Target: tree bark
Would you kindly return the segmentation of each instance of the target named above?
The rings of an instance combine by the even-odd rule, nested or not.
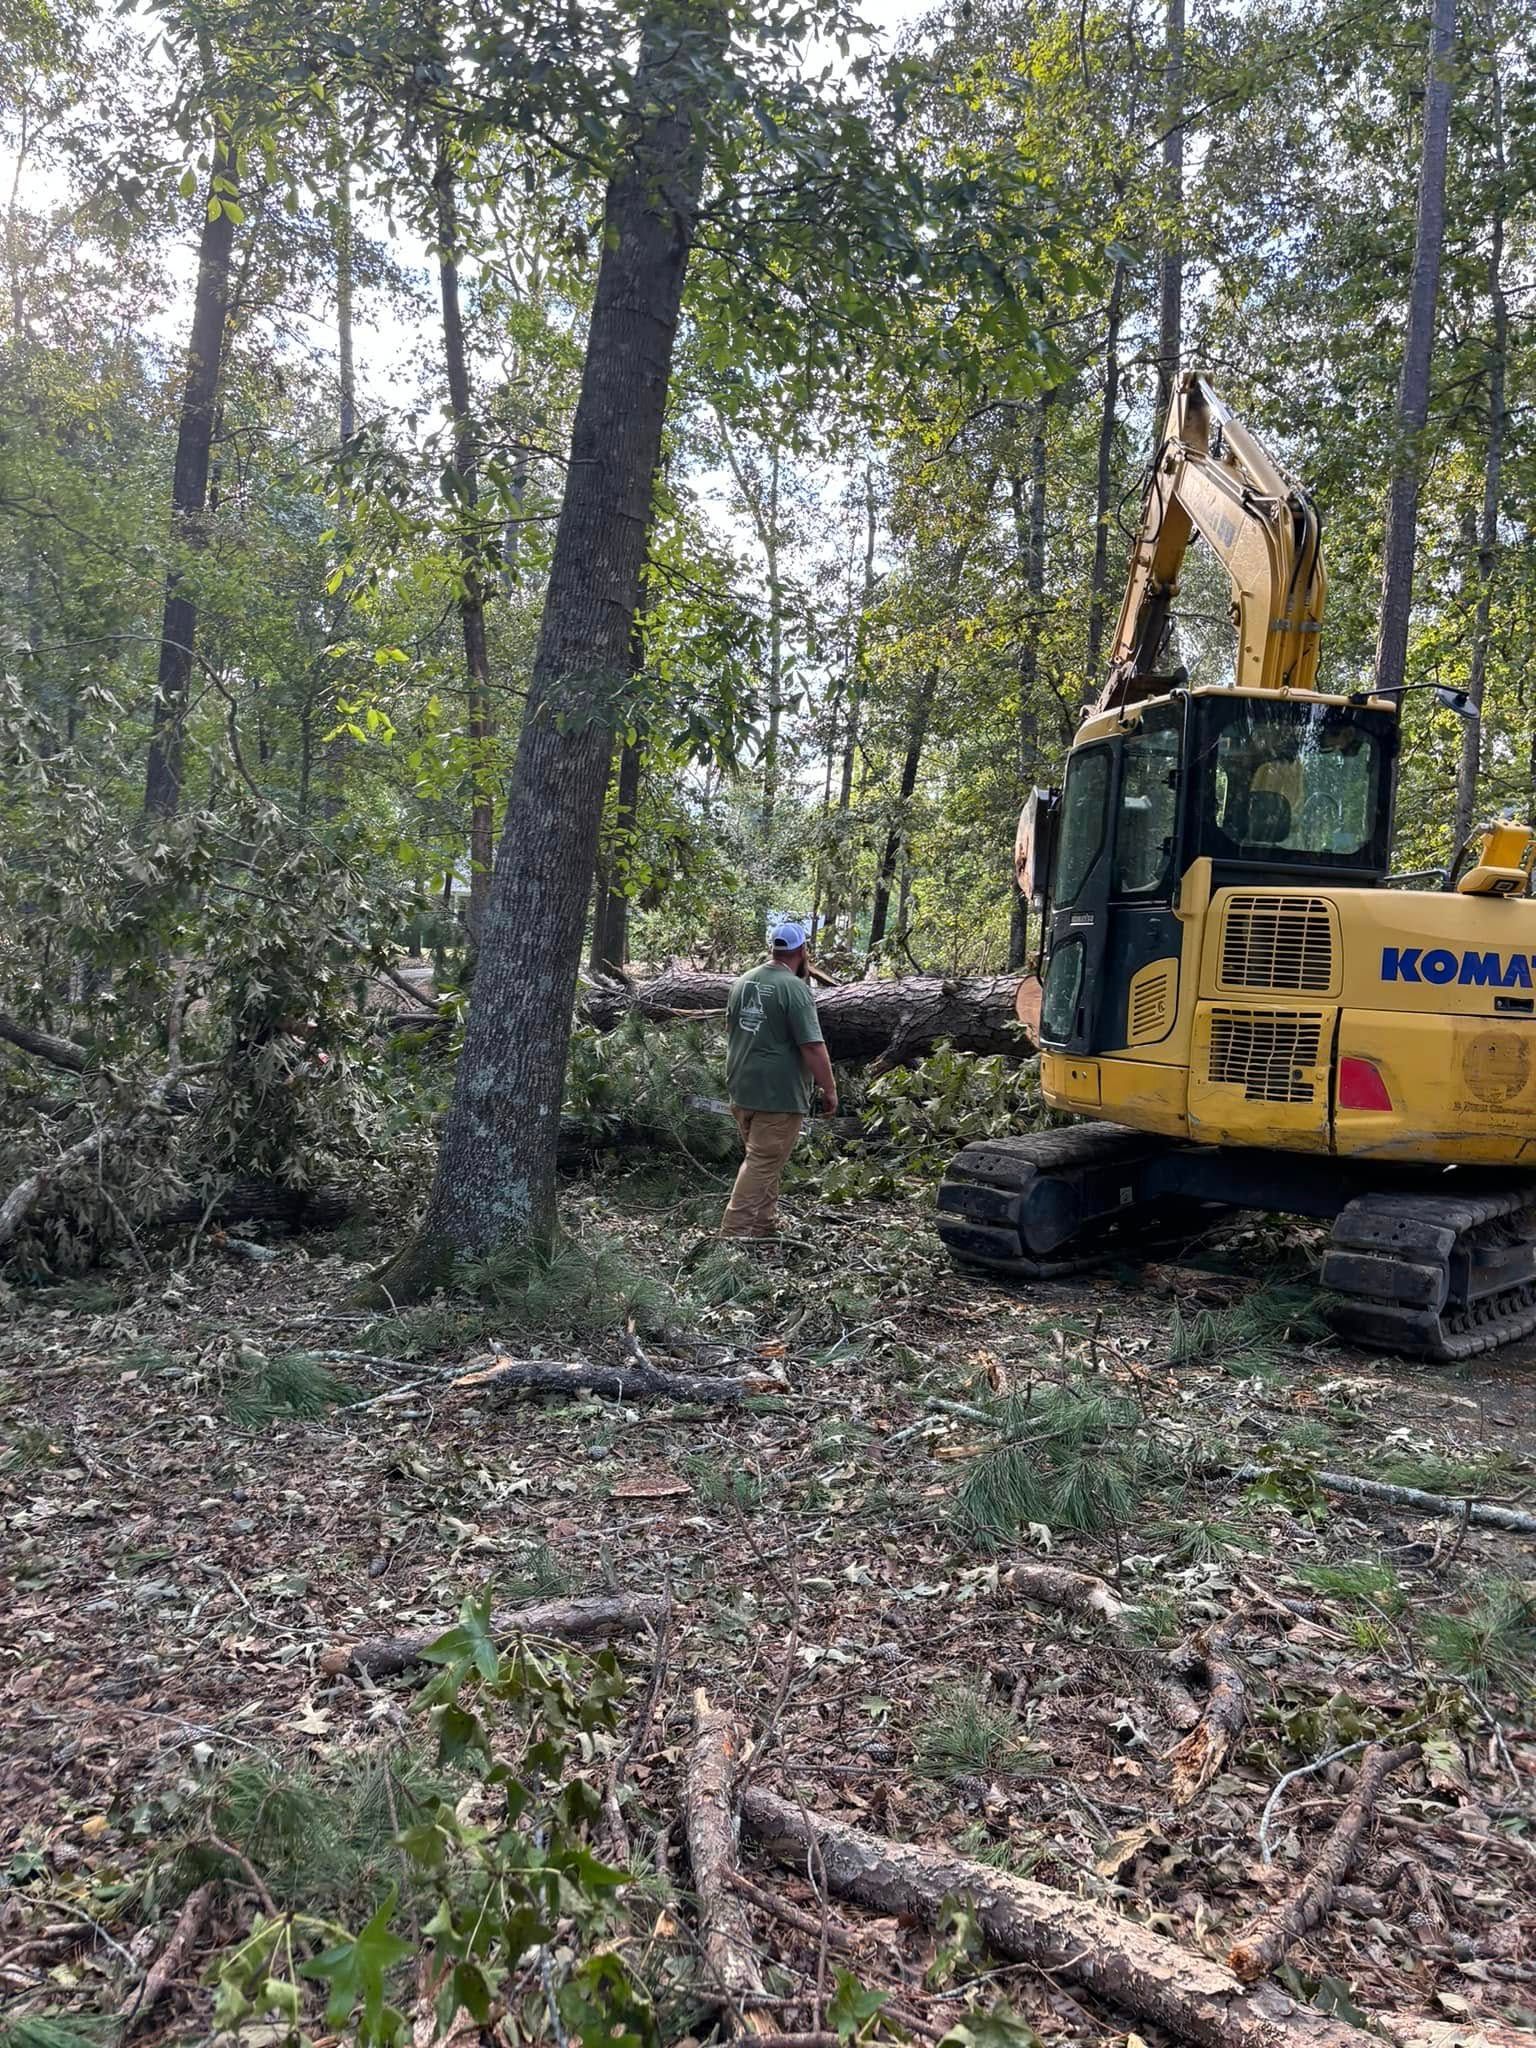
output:
[[[680,1373],[658,1368],[640,1356],[633,1364],[613,1366],[584,1361],[516,1360],[496,1358],[488,1365],[456,1378],[452,1385],[509,1394],[526,1393],[573,1396],[586,1393],[624,1401],[654,1399],[731,1404],[756,1393],[783,1392],[783,1382],[763,1376],[753,1377]]]
[[[1507,416],[1508,306],[1503,283],[1503,260],[1507,201],[1502,96],[1497,53],[1492,62],[1490,87],[1495,183],[1488,272],[1491,331],[1488,364],[1488,434],[1477,551],[1477,594],[1467,686],[1468,703],[1482,712],[1491,636],[1492,601],[1499,556],[1499,523],[1503,456]],[[1472,830],[1482,752],[1482,717],[1463,721],[1451,850],[1454,859]]]
[[[179,806],[183,778],[185,723],[198,624],[197,600],[187,589],[176,555],[200,552],[208,545],[205,517],[230,295],[231,260],[236,224],[224,204],[234,188],[235,154],[229,139],[221,132],[215,140],[202,229],[172,483],[172,557],[166,576],[162,627],[143,809],[149,817],[172,817]]]
[[[1451,68],[1456,38],[1456,0],[1434,0],[1424,108],[1414,256],[1397,407],[1397,446],[1386,515],[1381,606],[1375,658],[1374,689],[1388,694],[1400,691],[1404,684],[1411,611],[1423,432],[1427,422],[1439,278],[1444,240],[1446,167],[1452,86]]]
[[[1167,215],[1159,269],[1159,318],[1157,428],[1155,440],[1161,437],[1179,370],[1182,336],[1182,292],[1183,248],[1181,219],[1185,141],[1185,0],[1165,0],[1164,136],[1163,141],[1164,199]]]
[[[1099,1905],[946,1851],[891,1841],[790,1802],[753,1784],[741,1794],[742,1822],[768,1853],[792,1868],[803,1869],[808,1851],[819,1850],[830,1892],[925,1925],[934,1926],[951,1899],[968,1902],[992,1951],[1088,1987],[1130,2014],[1158,2025],[1200,2048],[1371,2048],[1376,2037],[1290,1999],[1273,1986],[1245,1989],[1227,1968]]]
[[[728,1712],[713,1705],[702,1688],[693,1697],[694,1735],[688,1754],[684,1783],[686,1827],[693,1886],[698,1905],[699,1934],[706,1976],[729,2009],[738,2014],[746,2000],[763,1995],[766,1988],[755,1958],[751,1928],[740,1898],[731,1885],[737,1862],[737,1826],[734,1807],[740,1733]],[[772,2023],[761,2011],[747,2011],[742,2022],[746,2034],[771,2035]]]
[[[888,829],[877,868],[867,949],[872,955],[885,939],[891,893],[902,846],[908,826],[911,801],[915,791],[923,750],[940,677],[937,665],[925,671],[913,702],[897,797],[898,813]]]
[[[354,312],[354,232],[349,158],[344,152],[338,167],[334,230],[335,238],[339,403],[338,410],[339,439],[343,445],[351,440],[356,430],[356,387],[353,338]]]
[[[1094,547],[1090,583],[1087,635],[1086,672],[1091,685],[1097,685],[1106,612],[1112,469],[1120,371],[1119,344],[1126,270],[1123,258],[1115,264],[1106,318],[1105,367],[1096,462]]]
[[[491,890],[494,850],[494,803],[488,755],[495,730],[485,618],[485,548],[478,524],[478,428],[474,416],[468,352],[461,305],[458,253],[460,236],[456,175],[448,141],[440,138],[433,183],[445,365],[453,427],[453,466],[456,478],[458,548],[461,588],[458,603],[466,669],[467,723],[471,780],[469,843],[470,879],[466,927],[471,953],[480,947]]]
[[[668,1599],[659,1595],[609,1594],[547,1600],[491,1614],[490,1633],[498,1639],[516,1634],[553,1636],[566,1641],[624,1633],[660,1625],[668,1610]],[[352,1669],[373,1678],[398,1674],[413,1667],[445,1630],[440,1628],[400,1637],[371,1639],[355,1644],[341,1644],[324,1653],[320,1661],[322,1670],[333,1676]]]
[[[929,976],[890,981],[862,980],[814,990],[817,1012],[831,1057],[847,1061],[879,1059],[888,1066],[915,1059],[946,1038],[960,1050],[1025,1058],[1035,1049],[1014,1013],[1017,977],[1004,975],[955,981]],[[600,1029],[613,1029],[631,1009],[658,1023],[698,1013],[723,1016],[733,976],[671,966],[663,975],[626,987],[605,987],[587,992],[582,1005],[583,1016]]]
[[[1047,441],[1046,429],[1054,392],[1048,390],[1041,395],[1032,435],[1027,525],[1023,518],[1022,479],[1013,479],[1015,522],[1022,532],[1028,617],[1018,654],[1018,708],[1016,734],[1020,803],[1022,807],[1038,755],[1037,717],[1034,694],[1038,678],[1038,647],[1045,586]],[[1008,965],[1015,972],[1022,968],[1028,952],[1028,906],[1014,881]]]
[[[642,575],[679,310],[702,177],[689,101],[721,43],[720,18],[707,13],[653,16],[645,27],[630,146],[608,185],[598,280],[541,632],[516,758],[464,1045],[440,1149],[436,1180],[420,1233],[381,1279],[394,1294],[410,1297],[439,1282],[455,1257],[480,1257],[515,1242],[547,1239],[554,1226],[559,1117],[574,998],[617,715],[629,685],[629,652]]]

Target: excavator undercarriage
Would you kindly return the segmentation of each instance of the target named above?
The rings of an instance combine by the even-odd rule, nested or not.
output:
[[[1536,1331],[1536,1177],[1491,1169],[1405,1169],[1387,1185],[1378,1166],[1264,1150],[1180,1143],[1105,1123],[969,1144],[953,1159],[938,1194],[938,1234],[954,1258],[967,1266],[1021,1279],[1054,1279],[1120,1257],[1142,1259],[1153,1247],[1177,1248],[1238,1209],[1281,1210],[1334,1222],[1320,1273],[1330,1320],[1341,1336],[1367,1347],[1444,1362],[1471,1358]]]

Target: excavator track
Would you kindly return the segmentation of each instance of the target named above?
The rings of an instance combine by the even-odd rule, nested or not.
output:
[[[1536,1332],[1536,1184],[1524,1182],[1487,1183],[1463,1193],[1369,1193],[1349,1202],[1339,1213],[1321,1271],[1322,1285],[1334,1296],[1328,1319],[1340,1335],[1369,1348],[1450,1363],[1474,1357]]]
[[[1168,1151],[1167,1141],[1109,1124],[1091,1124],[969,1144],[952,1161],[938,1191],[936,1225],[939,1237],[958,1263],[1016,1277],[1054,1280],[1118,1254],[1135,1258],[1184,1229],[1203,1212],[1200,1204],[1143,1200],[1142,1185],[1147,1165]]]

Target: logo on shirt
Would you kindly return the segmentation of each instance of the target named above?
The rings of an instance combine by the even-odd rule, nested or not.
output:
[[[737,1019],[737,1028],[749,1034],[756,1034],[765,1019],[761,995],[756,984],[749,982],[743,992]]]

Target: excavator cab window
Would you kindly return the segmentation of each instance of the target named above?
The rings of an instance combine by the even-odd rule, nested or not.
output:
[[[1388,714],[1282,698],[1274,701],[1235,696],[1201,698],[1200,850],[1220,862],[1385,872],[1396,725]]]

